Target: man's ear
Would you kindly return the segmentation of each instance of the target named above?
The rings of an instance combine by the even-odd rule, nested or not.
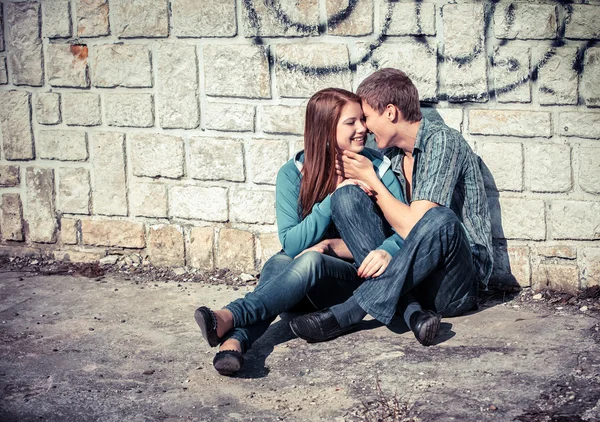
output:
[[[399,115],[399,111],[394,105],[390,104],[389,103],[384,111],[385,116],[392,122],[394,122],[400,117]]]

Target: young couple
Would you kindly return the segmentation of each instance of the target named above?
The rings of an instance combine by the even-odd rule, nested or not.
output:
[[[234,374],[242,367],[244,354],[280,313],[287,311],[314,311],[291,320],[290,327],[297,336],[310,342],[326,341],[350,331],[368,314],[387,325],[395,314],[401,315],[422,345],[432,344],[438,332],[441,318],[459,315],[477,306],[478,283],[487,284],[492,268],[491,227],[485,192],[477,158],[461,135],[441,122],[427,120],[422,116],[416,87],[402,71],[387,68],[377,71],[361,83],[356,94],[332,87],[318,92],[307,103],[304,142],[305,148],[279,170],[276,185],[276,206],[279,237],[284,249],[265,263],[258,286],[253,291],[217,311],[202,306],[195,311],[195,318],[209,346],[221,348],[212,361],[215,369],[224,376]],[[382,153],[365,147],[367,131],[372,132]]]

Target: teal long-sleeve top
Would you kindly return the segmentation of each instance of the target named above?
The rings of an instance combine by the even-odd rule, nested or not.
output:
[[[299,197],[302,165],[304,160],[304,152],[300,151],[295,157],[282,166],[278,173],[276,183],[276,211],[279,239],[287,256],[293,257],[322,240],[332,220],[331,215],[331,194],[327,195],[322,201],[314,205],[310,214],[303,219],[300,214],[299,203]],[[399,200],[406,203],[401,187],[391,168],[389,159],[373,149],[366,148],[360,153],[371,160],[376,172],[389,191]],[[383,249],[394,256],[403,244],[403,239],[396,233],[386,239],[378,249]]]

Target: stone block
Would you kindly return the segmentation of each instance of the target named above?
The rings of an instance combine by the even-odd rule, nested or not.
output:
[[[528,164],[527,171],[529,178],[529,189],[535,192],[567,192],[572,190],[571,146],[567,145],[547,144],[532,144],[527,147]]]
[[[71,36],[71,19],[70,0],[47,0],[42,2],[41,1],[42,11],[42,34],[44,38],[65,38]]]
[[[28,160],[34,158],[33,141],[31,122],[30,93],[23,91],[0,91],[0,119],[0,126],[2,137],[4,157],[7,160]]]
[[[486,142],[479,145],[478,151],[489,172],[483,171],[484,183],[487,189],[502,191],[523,191],[523,149],[521,143],[506,143]]]
[[[173,225],[155,225],[149,227],[148,236],[148,249],[150,260],[154,266],[185,266],[185,253],[183,231],[181,227]]]
[[[530,250],[529,246],[508,246],[506,240],[495,240],[493,246],[494,256],[493,265],[493,272],[489,282],[489,286],[501,290],[511,290],[518,287],[526,287],[531,285],[531,273]]]
[[[484,102],[488,100],[487,70],[487,59],[482,52],[467,63],[463,64],[457,61],[447,61],[442,63],[440,69],[441,78],[440,79],[439,95],[451,102],[463,102],[467,101],[480,102]]]
[[[469,133],[483,135],[493,135],[523,137],[543,137],[548,138],[552,136],[552,129],[550,113],[520,110],[477,110],[473,109],[469,111]]]
[[[600,285],[600,248],[595,248],[592,247],[588,248],[581,248],[578,260],[581,278],[581,288],[587,288]]]
[[[140,249],[146,246],[144,223],[142,223],[120,220],[93,220],[83,219],[81,222],[82,243],[89,245],[114,247],[133,248]]]
[[[289,158],[289,149],[287,141],[263,139],[257,139],[250,142],[249,166],[251,173],[253,183],[262,184],[275,184],[277,174],[281,166],[287,162]]]
[[[242,20],[245,37],[254,37],[258,36],[263,37],[287,37],[310,36],[318,34],[319,16],[319,4],[318,0],[304,0],[300,2],[285,2],[269,3],[262,1],[246,1],[242,2]]]
[[[110,126],[131,127],[150,127],[154,126],[154,106],[153,95],[149,93],[106,93],[104,98],[105,106],[106,123]]]
[[[72,125],[85,126],[96,126],[102,123],[100,95],[95,93],[72,93],[68,92],[63,94],[63,117],[66,124],[70,126]]]
[[[236,4],[235,0],[172,0],[171,3],[174,35],[180,37],[234,37],[237,33],[236,8]]]
[[[44,82],[43,60],[42,43],[40,35],[40,5],[36,2],[27,2],[13,3],[5,3],[6,16],[7,42],[8,59],[12,73],[12,83],[16,85],[42,86]]]
[[[239,188],[230,191],[230,221],[235,222],[258,224],[275,224],[275,191],[262,191]]]
[[[442,118],[446,125],[460,132],[464,131],[463,130],[463,109],[436,108],[435,110],[440,116]]]
[[[578,72],[574,69],[574,65],[578,52],[578,48],[574,47],[562,47],[553,49],[542,48],[535,50],[536,60],[538,64],[538,87],[539,91],[538,98],[540,104],[545,105],[567,105],[571,104],[576,105],[578,101]]]
[[[588,48],[585,53],[584,68],[581,83],[581,92],[586,106],[591,107],[600,107],[600,48],[595,47],[593,48]]]
[[[66,161],[86,161],[88,158],[88,150],[87,146],[86,133],[82,131],[54,130],[41,130],[38,132],[37,147],[37,151],[39,158]]]
[[[107,35],[109,34],[109,4],[108,0],[76,0],[75,4],[75,8],[77,27],[77,35],[80,37],[97,37]]]
[[[198,127],[200,123],[200,115],[198,97],[199,84],[198,79],[198,63],[196,51],[196,47],[192,45],[176,44],[161,44],[158,50],[158,97],[160,98],[158,112],[161,128],[175,128],[192,129]],[[234,71],[233,66],[226,73]]]
[[[511,272],[520,286],[525,287],[530,286],[531,282],[530,248],[526,246],[508,246],[508,255],[510,263]]]
[[[594,240],[600,239],[600,202],[573,201],[565,200],[554,200],[551,205],[550,210],[550,219],[552,226],[552,235],[554,239]]]
[[[304,124],[306,107],[302,106],[270,105],[264,105],[259,108],[259,129],[263,132],[277,134],[293,134],[302,135],[304,131]]]
[[[255,106],[244,104],[220,103],[215,103],[209,102],[204,108],[204,115],[203,119],[206,129],[222,131],[230,131],[239,132],[254,131],[255,121]]]
[[[561,245],[553,245],[551,246],[539,246],[536,250],[538,255],[545,258],[552,258],[567,259],[572,260],[577,258],[577,251],[576,247],[565,246]]]
[[[543,200],[528,199],[520,198],[503,198],[501,197],[498,204],[491,201],[490,206],[492,221],[501,221],[501,225],[492,225],[493,238],[519,239],[530,240],[546,240],[546,226],[545,205]]]
[[[228,220],[227,188],[217,187],[207,187],[189,186],[171,186],[169,193],[169,215],[173,217],[220,222],[224,222]]]
[[[112,20],[111,27],[113,30],[113,34],[121,38],[150,37],[166,37],[169,35],[168,0],[111,0],[110,2],[112,9]]]
[[[148,183],[137,181],[131,183],[129,193],[130,207],[132,215],[137,216],[162,218],[167,217],[167,185],[155,183]]]
[[[8,187],[19,186],[20,182],[20,169],[18,166],[10,165],[0,165],[0,187]]]
[[[269,67],[266,46],[232,45],[223,45],[207,44],[203,48],[205,83],[205,93],[210,96],[226,96],[250,98],[271,98]]]
[[[94,46],[91,50],[92,60],[93,66],[91,67],[92,79],[94,86],[106,88],[121,87],[152,87],[152,66],[151,62],[150,49],[147,44],[106,44]]]
[[[60,103],[60,94],[52,92],[38,92],[34,94],[35,112],[38,123],[52,125],[57,124],[61,122]]]
[[[387,28],[384,33],[388,35],[436,35],[435,15],[436,16],[435,4],[418,2],[403,3],[392,0],[387,0],[380,3],[380,17],[383,27]]]
[[[8,84],[8,75],[6,59],[5,57],[0,57],[0,85],[4,85]]]
[[[57,222],[56,218],[54,192],[55,192],[54,179],[54,169],[27,167],[25,177],[26,181],[25,198],[25,219],[27,222],[29,230],[29,239],[34,242],[45,243],[54,243],[56,239]]]
[[[507,39],[552,39],[556,37],[557,25],[557,19],[556,6],[553,4],[534,4],[523,2],[510,2],[496,5],[493,18],[494,20],[494,33],[496,38]]]
[[[293,97],[308,98],[319,90],[329,87],[337,87],[351,90],[351,75],[348,70],[349,62],[348,49],[346,45],[338,44],[313,43],[309,44],[277,44],[276,49],[276,76],[278,92],[281,97]]]
[[[192,227],[189,234],[189,238],[187,246],[187,264],[192,267],[203,269],[213,269],[214,265],[213,245],[214,243],[214,229],[211,227]]]
[[[565,37],[577,39],[596,39],[600,38],[600,25],[597,23],[600,22],[600,6],[596,5],[578,4],[570,4],[568,5],[565,29]]]
[[[49,84],[56,87],[72,87],[87,88],[90,84],[87,71],[88,67],[88,48],[86,45],[54,44],[47,45],[47,59],[46,59]]]
[[[581,189],[589,193],[600,194],[600,148],[596,147],[585,147],[581,146],[579,152],[579,185]]]
[[[579,112],[561,112],[559,115],[559,131],[561,136],[596,139],[600,138],[600,113],[587,113],[577,111]]]
[[[183,141],[180,137],[153,133],[134,133],[128,136],[130,143],[131,162],[133,170],[133,174],[137,176],[158,177],[178,178],[184,175],[184,146]]]
[[[189,176],[195,179],[206,180],[225,180],[237,182],[241,182],[245,181],[245,174],[243,145],[241,140],[225,138],[217,138],[215,139],[207,138],[194,137],[190,139],[190,157]]]
[[[103,251],[99,250],[87,250],[56,250],[52,252],[53,258],[57,261],[76,263],[96,263],[100,261],[105,255]]]
[[[227,268],[233,271],[244,272],[255,272],[255,239],[252,233],[240,230],[222,228],[219,233],[218,249],[216,263],[216,268]]]
[[[354,1],[346,0],[325,0],[325,6],[328,19],[327,20],[328,34],[332,35],[351,36],[358,36],[373,34],[373,0],[358,0]]]
[[[5,50],[4,35],[4,24],[5,20],[2,8],[0,8],[0,52],[2,52]]]
[[[107,215],[127,215],[127,203],[126,178],[124,152],[124,137],[122,134],[110,132],[97,132],[90,134],[90,143],[92,170],[94,175],[92,187],[93,191],[93,213]]]
[[[495,48],[492,62],[493,70],[495,92],[497,100],[502,103],[515,102],[527,103],[531,102],[530,61],[530,48],[516,45],[509,44]]]
[[[578,267],[574,265],[550,264],[540,264],[535,270],[533,277],[533,288],[536,290],[540,290],[546,288],[556,291],[572,293],[576,293],[580,287]]]
[[[262,233],[258,235],[257,250],[257,257],[259,260],[259,264],[258,268],[262,269],[267,260],[282,250],[281,242],[279,240],[277,233]]]
[[[59,180],[58,199],[58,208],[62,213],[90,215],[90,199],[91,191],[89,170],[85,168],[60,168],[58,171]]]
[[[20,195],[17,193],[7,193],[2,195],[2,204],[1,202],[2,217],[0,227],[2,240],[18,241],[20,242],[24,240],[23,231],[22,205]]]
[[[70,218],[60,218],[60,242],[69,245],[73,245],[78,243],[78,220]]]

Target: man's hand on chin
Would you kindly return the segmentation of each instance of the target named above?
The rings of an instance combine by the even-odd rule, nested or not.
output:
[[[350,151],[344,150],[342,155],[338,155],[338,159],[336,163],[336,172],[347,179],[354,179],[363,183],[369,186],[372,186],[373,178],[377,179],[372,162],[367,157]]]

